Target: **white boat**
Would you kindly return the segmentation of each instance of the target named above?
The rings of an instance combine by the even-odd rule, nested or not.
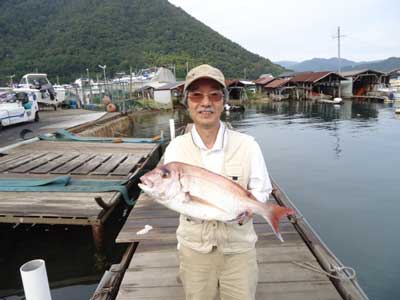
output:
[[[337,97],[332,100],[328,99],[320,99],[317,101],[321,103],[336,104],[342,104],[343,102],[342,98]]]
[[[20,92],[16,93],[12,92],[4,92],[0,94],[0,129],[5,126],[24,122],[33,121],[39,121],[39,109],[37,101],[33,94],[28,94],[24,92]]]
[[[17,87],[13,89],[15,93],[24,92],[28,94],[33,94],[37,101],[39,107],[50,106],[56,110],[62,101],[59,99],[57,94],[54,88],[47,78],[47,74],[41,73],[30,73],[23,76],[20,82]],[[62,98],[62,95],[59,96]],[[65,93],[64,96],[65,99]]]

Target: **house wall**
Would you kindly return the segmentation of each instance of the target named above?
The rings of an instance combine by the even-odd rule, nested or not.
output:
[[[155,90],[154,93],[154,100],[159,103],[164,104],[172,104],[172,100],[171,91],[169,90]]]

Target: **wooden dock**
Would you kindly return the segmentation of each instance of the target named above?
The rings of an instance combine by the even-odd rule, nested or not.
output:
[[[49,179],[69,175],[72,179],[105,181],[132,179],[149,161],[154,160],[156,164],[160,156],[160,145],[155,143],[142,144],[130,143],[108,143],[65,141],[46,141],[40,140],[28,144],[24,144],[9,150],[0,157],[0,178],[5,179]],[[94,192],[60,192],[48,191],[40,192],[2,191],[0,195],[0,223],[62,224],[85,225],[99,225],[103,223],[120,201],[121,195],[120,191]]]
[[[109,286],[98,299],[106,300],[115,299],[120,300],[137,299],[161,299],[165,300],[184,299],[183,288],[177,280],[178,268],[176,229],[178,225],[178,214],[151,200],[146,194],[141,194],[116,240],[119,243],[132,243],[137,247],[124,276],[117,273],[122,282]],[[279,242],[263,218],[257,216],[254,220],[255,228],[259,238],[257,245],[257,255],[259,266],[259,280],[256,299],[293,300],[308,299],[306,300],[367,299],[354,290],[346,294],[353,297],[349,298],[337,289],[329,277],[323,274],[322,265],[304,239],[296,224],[287,219],[281,222],[281,230],[285,243]],[[135,234],[146,225],[150,225],[154,228],[144,236]],[[313,265],[319,271],[315,271],[299,266],[294,262],[308,263]],[[280,199],[285,197],[276,189],[273,194],[276,202],[281,203]]]

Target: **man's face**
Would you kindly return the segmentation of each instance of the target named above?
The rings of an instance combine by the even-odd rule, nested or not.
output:
[[[220,117],[223,111],[223,94],[221,90],[221,86],[215,81],[210,79],[204,78],[196,81],[190,85],[188,97],[188,109],[191,117],[196,126],[206,129],[219,127]]]

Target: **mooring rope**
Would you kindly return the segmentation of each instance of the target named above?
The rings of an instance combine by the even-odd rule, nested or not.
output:
[[[353,268],[345,266],[343,267],[339,267],[339,266],[330,268],[331,273],[327,272],[307,262],[304,263],[300,262],[292,261],[292,263],[306,269],[323,274],[329,277],[340,280],[354,280],[356,277],[356,272]],[[331,274],[335,272],[336,274],[340,274],[338,275]],[[348,273],[343,271],[347,270],[349,272]]]

